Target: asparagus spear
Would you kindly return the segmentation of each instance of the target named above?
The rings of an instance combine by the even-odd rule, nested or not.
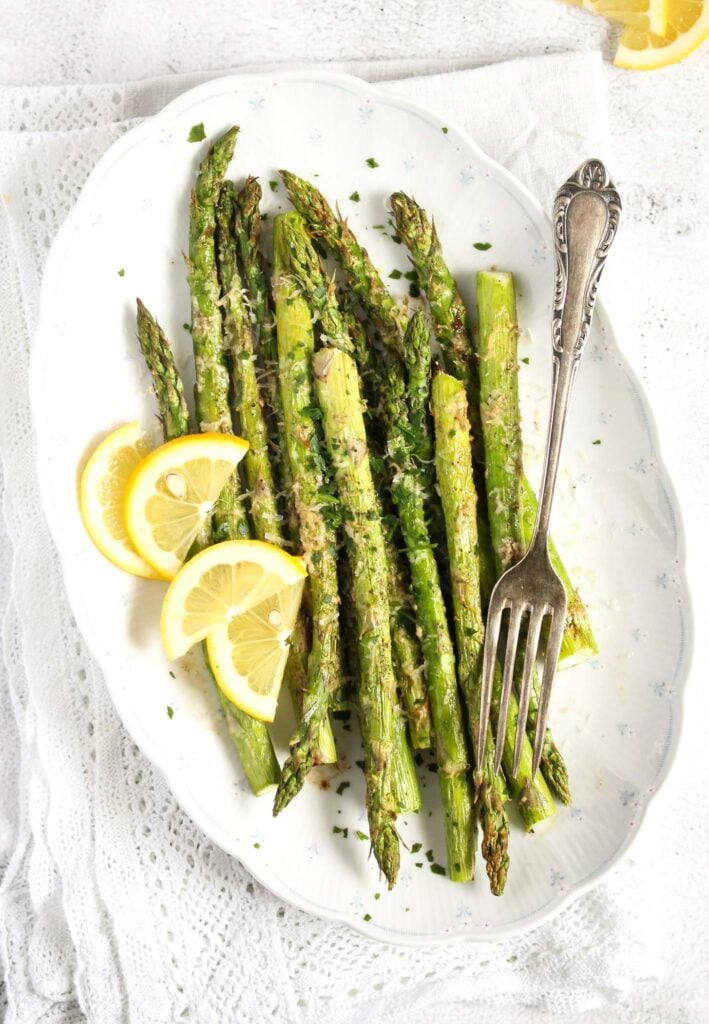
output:
[[[522,447],[517,377],[517,342],[518,332],[514,283],[511,273],[481,272],[477,278],[477,290],[480,333],[480,379],[481,415],[485,447],[488,511],[497,567],[500,575],[520,558],[525,551],[522,521]],[[541,764],[544,776],[553,786],[564,803],[570,802],[568,778],[563,759],[547,728]],[[532,696],[527,725],[528,735],[533,742],[539,697]],[[539,681],[535,671],[532,689],[538,694]]]
[[[229,376],[222,344],[222,321],[214,239],[216,228],[216,208],[225,172],[234,151],[238,128],[234,126],[214,143],[201,163],[190,201],[188,271],[192,318],[191,328],[196,369],[195,398],[198,425],[201,431],[233,433],[229,398]],[[221,494],[214,511],[212,526],[214,541],[249,537],[250,533],[241,500],[238,474],[236,472]],[[207,542],[204,535],[198,541]]]
[[[479,492],[484,493],[480,469],[484,464],[485,456],[479,411],[480,382],[472,329],[457,284],[445,261],[435,225],[415,200],[402,192],[397,192],[390,199],[398,232],[407,246],[420,284],[428,299],[435,333],[444,354],[444,361],[448,372],[464,382],[468,396],[468,407],[473,436],[474,471]],[[597,654],[597,648],[584,607],[552,545],[556,567],[567,589],[568,605],[567,620],[560,660],[574,663]],[[483,601],[488,597],[496,578],[494,564],[486,556],[487,517],[480,514],[478,523],[483,559],[481,564]],[[525,504],[529,506],[523,516],[530,524],[530,534],[536,517],[537,503],[533,492],[522,474],[522,484]]]
[[[232,229],[234,210],[234,190],[232,182],[225,182],[220,192],[216,213],[216,250],[223,316],[223,340],[233,380],[233,407],[241,435],[250,443],[244,459],[245,476],[249,493],[251,517],[257,537],[278,544],[282,539],[275,487],[268,453],[268,429],[260,389],[249,314],[244,300],[241,277],[237,264],[236,243]]]
[[[466,707],[469,735],[474,746],[478,735],[484,628],[481,602],[477,528],[477,499],[473,478],[467,403],[464,384],[455,378],[438,372],[432,383],[432,404],[434,417],[436,473],[444,512],[451,577],[457,651],[458,678]],[[482,770],[476,778],[476,807],[483,831],[482,852],[485,859],[492,892],[499,896],[504,889],[509,861],[507,852],[509,828],[503,805],[507,796],[504,780],[494,769],[494,742],[489,726]]]
[[[190,433],[189,416],[184,396],[183,386],[167,339],[159,325],[139,299],[137,303],[137,321],[140,346],[150,373],[163,427],[165,441]],[[278,783],[279,768],[268,733],[263,723],[254,720],[231,704],[215,684],[226,721],[228,732],[242,764],[247,779],[255,794],[259,795]],[[203,646],[206,667],[213,678],[204,644]]]
[[[354,702],[358,699],[361,675],[358,651],[359,633],[356,614],[354,581],[349,559],[340,557],[338,561],[339,590],[341,600],[340,623],[344,660],[349,676],[348,682]],[[396,706],[396,726],[394,747],[392,753],[392,784],[397,814],[419,811],[422,805],[414,761],[408,742],[405,716],[401,708]],[[390,612],[390,628],[393,662],[397,681],[401,695],[400,670],[395,651],[394,630],[394,617]],[[338,711],[340,703],[342,698],[338,698]],[[387,574],[391,567],[387,563]]]
[[[281,402],[283,406],[286,447],[292,477],[301,544],[309,573],[312,608],[312,639],[308,665],[308,683],[304,694],[302,720],[290,744],[290,755],[284,765],[274,807],[274,814],[283,809],[302,787],[306,775],[313,763],[317,737],[328,712],[330,701],[339,688],[341,677],[341,659],[338,613],[339,597],[338,592],[335,527],[328,524],[325,511],[333,499],[326,492],[325,465],[314,417],[315,404],[311,381],[311,367],[314,345],[314,335],[309,307],[295,286],[290,271],[290,258],[284,235],[284,225],[298,214],[282,214],[275,218],[273,284],[276,312]]]
[[[169,441],[186,434],[190,433],[190,420],[182,381],[176,366],[168,340],[159,324],[139,298],[135,301],[137,305],[137,331],[140,348],[150,374],[157,403],[161,422],[164,440]]]
[[[262,339],[265,333],[266,302],[265,282],[256,245],[258,237],[257,225],[258,199],[255,210],[248,208],[248,230],[240,248],[242,266],[247,268],[249,287],[246,294],[253,297],[253,321],[245,300],[240,270],[237,262],[236,199],[232,182],[225,182],[220,193],[216,213],[217,224],[216,247],[223,313],[224,347],[231,364],[233,382],[234,406],[242,434],[250,445],[244,460],[246,479],[249,491],[251,518],[256,538],[283,546],[285,540],[277,502],[277,493],[269,455],[269,430],[258,375],[258,365],[253,343],[253,330]],[[291,649],[284,676],[298,715],[302,714],[302,697],[305,687],[307,656],[307,628],[305,609],[301,608],[291,639]],[[324,718],[315,743],[314,763],[332,763],[337,757],[329,720]]]
[[[336,349],[322,349],[314,356],[313,367],[318,398],[323,414],[323,426],[344,513],[344,527],[353,580],[354,604],[359,636],[358,650],[361,668],[359,694],[361,727],[365,754],[365,769],[370,836],[376,859],[391,888],[396,880],[399,864],[399,842],[395,827],[396,811],[393,771],[394,750],[396,742],[396,683],[393,670],[387,608],[387,568],[382,529],[369,463],[356,366],[346,354]]]
[[[360,245],[344,219],[334,212],[320,192],[312,184],[283,169],[281,175],[292,203],[305,220],[311,232],[324,242],[344,268],[350,285],[370,317],[383,344],[403,356],[403,338],[406,325],[406,316],[393,300],[365,249]]]
[[[195,398],[198,424],[200,431],[233,432],[229,402],[229,377],[222,347],[222,320],[220,306],[220,289],[216,266],[214,239],[216,227],[216,208],[225,172],[232,157],[239,128],[234,126],[214,143],[201,163],[190,201],[188,279],[191,296],[192,323],[191,327],[196,365]]]
[[[436,742],[439,780],[444,810],[449,874],[453,880],[464,881],[473,878],[476,830],[463,723],[456,682],[455,660],[437,566],[431,545],[425,514],[425,488],[413,458],[404,382],[398,366],[388,366],[385,380],[384,409],[387,426],[387,454],[392,473],[391,490],[398,511],[410,565],[418,621],[421,635]]]
[[[284,240],[288,247],[293,275],[298,286],[304,293],[321,327],[321,341],[348,353],[354,353],[369,398],[378,403],[372,352],[360,324],[352,315],[348,317],[340,311],[335,294],[334,282],[327,279],[318,256],[305,230],[302,220],[295,218],[283,224]],[[424,676],[420,669],[421,663],[420,646],[406,614],[405,573],[389,530],[385,534],[390,621],[399,689],[406,710],[412,744],[416,748],[430,748],[430,716]],[[378,484],[383,484],[381,470],[377,471],[375,461],[375,478]],[[377,486],[377,492],[381,495],[384,486]],[[402,753],[401,758],[406,762],[406,754]]]
[[[264,382],[270,419],[272,456],[281,491],[285,495],[288,515],[293,516],[292,502],[287,501],[293,487],[287,458],[282,406],[280,398],[278,379],[278,356],[275,326],[263,261],[259,246],[261,223],[260,213],[261,187],[255,177],[248,177],[242,189],[235,195],[234,212],[234,228],[245,286],[245,292],[256,339],[256,347],[264,365]]]
[[[428,218],[426,213],[410,196],[398,191],[389,198],[398,233],[409,250],[419,284],[428,299],[435,333],[442,349],[445,365],[449,373],[464,383],[469,399],[469,417],[473,433],[473,444],[478,446],[479,426],[479,415],[476,401],[471,400],[477,388],[476,371],[472,341],[468,330],[466,309],[454,278],[445,262],[435,226]]]

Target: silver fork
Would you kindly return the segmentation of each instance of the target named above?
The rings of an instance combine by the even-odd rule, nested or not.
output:
[[[568,407],[575,376],[589,332],[599,280],[618,225],[622,203],[604,165],[598,160],[588,160],[561,186],[554,200],[553,219],[556,270],[552,320],[553,371],[550,415],[536,525],[528,550],[519,562],[504,573],[492,591],[487,617],[481,692],[481,708],[476,756],[477,767],[481,769],[503,613],[509,611],[495,752],[496,771],[501,763],[522,618],[529,614],[515,739],[513,775],[518,773],[524,739],[532,682],[544,620],[550,617],[534,742],[532,776],[536,775],[541,758],[550,698],[566,620],[567,600],[564,586],[550,563],[548,548],[550,515]]]

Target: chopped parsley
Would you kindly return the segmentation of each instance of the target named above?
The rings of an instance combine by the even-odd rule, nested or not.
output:
[[[369,157],[365,162],[372,169],[376,168],[380,166],[376,159],[373,157]]]
[[[393,269],[388,276],[391,279],[397,280],[402,278],[403,275],[401,271],[397,269]]]
[[[204,124],[201,122],[192,126],[189,132],[187,142],[194,143],[202,141],[206,138],[206,134]]]
[[[174,715],[174,710],[172,706],[168,705],[166,709],[167,711],[167,715],[169,719],[172,719]]]
[[[360,196],[359,192],[356,190],[350,194],[349,199],[354,202],[360,202],[361,197]]]
[[[602,443],[600,439],[597,439],[593,441],[592,444],[596,446],[601,445],[601,443]]]
[[[118,270],[117,273],[119,277],[124,277],[125,275],[125,270],[126,269],[122,268]]]
[[[276,192],[279,184],[277,180],[269,180],[269,186],[272,192]]]
[[[449,128],[444,126],[441,128],[442,133],[447,134],[448,134],[449,130]]]
[[[369,839],[368,835],[363,832],[359,830],[356,830],[355,834],[359,840],[367,840]]]
[[[432,873],[445,876],[446,872],[445,868],[437,863],[433,863],[429,866]]]
[[[351,785],[349,781],[342,781],[338,786],[336,790],[337,795],[342,795],[347,788]]]
[[[481,251],[487,251],[492,247],[492,243],[486,242],[477,242],[472,244],[474,249]]]

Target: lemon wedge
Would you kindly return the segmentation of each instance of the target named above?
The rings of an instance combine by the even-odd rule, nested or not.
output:
[[[295,623],[307,574],[301,559],[293,557],[274,545],[259,541],[228,541],[208,548],[196,555],[181,568],[172,581],[163,602],[160,625],[164,649],[171,660],[179,657],[201,640],[206,640],[209,662],[218,686],[232,703],[254,717],[266,721],[273,721],[289,648],[289,638]]]
[[[164,444],[145,457],[134,470],[126,488],[124,509],[126,528],[131,542],[140,555],[162,578],[172,579],[180,568],[203,523],[211,514],[219,495],[248,449],[248,443],[240,438],[216,432],[182,436]]]
[[[622,34],[614,61],[617,66],[635,70],[651,70],[669,65],[685,58],[701,45],[709,36],[709,10],[702,0],[667,0],[667,22],[664,32],[658,35],[644,27],[628,25]]]
[[[648,31],[656,35],[663,35],[667,29],[669,0],[568,0],[574,5],[623,24]]]
[[[80,490],[80,510],[85,527],[97,548],[114,564],[125,571],[146,578],[159,578],[159,574],[137,552],[129,538],[123,515],[124,498],[127,484],[136,467],[149,452],[149,445],[139,422],[132,422],[114,431],[100,443],[89,459],[81,477]]]

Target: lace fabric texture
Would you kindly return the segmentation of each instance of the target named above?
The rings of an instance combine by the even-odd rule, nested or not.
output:
[[[142,755],[121,726],[68,607],[57,556],[40,508],[28,398],[28,364],[43,265],[49,246],[95,161],[132,123],[206,76],[184,76],[137,85],[0,89],[0,177],[4,202],[0,210],[0,341],[4,381],[0,415],[4,510],[0,531],[0,610],[7,685],[0,688],[0,870],[0,958],[5,974],[8,1024],[94,1021],[139,1024],[226,1020],[249,1024],[268,1020],[325,1024],[377,1024],[428,1019],[432,1007],[450,1007],[449,1020],[497,1020],[493,1006],[505,1003],[556,1011],[566,1019],[608,1000],[614,1002],[637,980],[654,976],[659,968],[647,916],[628,867],[531,934],[496,944],[419,949],[386,946],[282,904],[204,836],[178,807],[160,774]],[[544,201],[577,161],[579,145],[606,156],[607,134],[598,56],[576,55],[397,81],[388,87],[468,125],[484,147],[526,181]],[[477,125],[470,96],[503,95],[515,86],[506,103],[517,120]],[[578,98],[556,116],[552,89],[560,74],[577,84]],[[489,1010],[470,1010],[471,1004],[488,1003]]]

